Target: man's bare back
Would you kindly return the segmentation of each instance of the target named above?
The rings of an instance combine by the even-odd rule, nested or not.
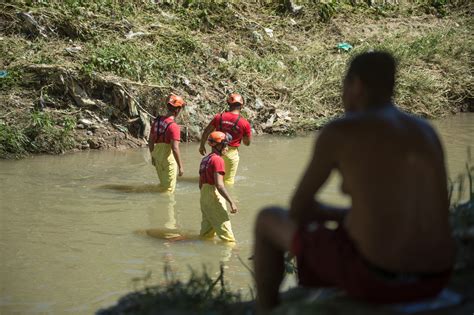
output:
[[[454,250],[448,218],[447,182],[442,149],[438,138],[434,131],[426,122],[403,113],[390,104],[364,113],[350,115],[329,125],[324,133],[332,147],[328,148],[343,178],[342,190],[352,196],[352,207],[348,213],[344,223],[351,237],[357,245],[362,254],[369,262],[385,269],[400,272],[437,272],[449,269],[453,262]]]
[[[311,160],[293,196],[289,211],[275,207],[265,209],[260,212],[256,222],[254,258],[258,305],[261,310],[268,310],[279,303],[279,287],[283,278],[285,252],[289,251],[297,257],[299,281],[301,285],[314,287],[333,286],[343,289],[349,296],[379,303],[395,303],[432,297],[439,293],[448,283],[454,261],[454,245],[449,224],[449,210],[446,174],[442,147],[436,134],[430,125],[424,121],[403,113],[396,109],[392,102],[395,86],[396,62],[390,54],[383,52],[367,52],[357,56],[351,61],[344,79],[342,98],[346,116],[330,123],[321,130],[317,138]],[[334,170],[340,172],[343,178],[342,191],[350,195],[352,200],[351,208],[340,208],[320,203],[314,198]],[[340,225],[334,231],[324,226],[325,221],[337,221]]]

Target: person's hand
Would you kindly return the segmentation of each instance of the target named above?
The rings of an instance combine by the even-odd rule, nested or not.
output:
[[[156,164],[155,160],[152,156],[151,161],[152,165],[155,166]]]
[[[178,176],[181,176],[179,177],[183,176],[184,172],[184,169],[181,167],[179,170]]]
[[[206,154],[206,150],[205,146],[200,146],[199,150],[200,154],[204,156]]]
[[[229,205],[231,206],[231,211],[229,211],[233,214],[237,213],[238,211],[236,204],[233,202]]]

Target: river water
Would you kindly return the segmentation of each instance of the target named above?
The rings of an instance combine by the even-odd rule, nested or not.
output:
[[[205,264],[212,277],[217,273],[220,260],[225,263],[225,277],[232,288],[247,292],[252,278],[239,259],[250,265],[247,258],[251,255],[253,221],[259,209],[268,204],[286,205],[308,160],[315,136],[292,138],[263,136],[255,138],[252,147],[241,149],[241,162],[236,183],[230,192],[238,201],[240,212],[230,218],[238,243],[233,249],[220,243],[195,240],[173,241],[148,236],[144,231],[171,228],[193,235],[198,234],[200,223],[199,195],[197,173],[200,157],[197,144],[182,144],[186,175],[179,182],[174,198],[156,191],[157,177],[146,149],[126,151],[86,152],[56,156],[37,156],[18,161],[0,161],[0,213],[1,217],[0,246],[0,314],[90,314],[98,309],[112,304],[124,293],[143,286],[143,282],[136,280],[151,275],[147,283],[151,285],[163,282],[163,268],[168,262],[178,277],[187,278],[190,266],[199,271]],[[467,145],[474,145],[474,114],[460,114],[433,123],[440,134],[445,147],[449,174],[453,177],[464,170]],[[322,200],[339,205],[348,205],[350,200],[339,192],[339,178],[335,174],[320,195]],[[291,278],[287,285],[292,285]]]

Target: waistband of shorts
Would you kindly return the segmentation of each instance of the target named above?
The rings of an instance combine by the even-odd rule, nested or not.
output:
[[[390,280],[398,281],[407,280],[427,280],[431,279],[447,277],[452,273],[452,269],[448,269],[443,271],[437,272],[396,272],[387,270],[376,265],[370,262],[366,259],[361,256],[361,258],[366,267],[372,272],[385,279]]]

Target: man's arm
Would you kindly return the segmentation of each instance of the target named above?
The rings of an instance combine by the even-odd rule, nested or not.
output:
[[[173,155],[178,165],[179,171],[178,175],[181,176],[184,174],[184,171],[180,155],[179,142],[180,141],[175,140],[171,140],[171,147]]]
[[[251,142],[251,138],[245,135],[244,135],[242,139],[243,140],[243,144],[247,146],[249,146]]]
[[[328,178],[331,172],[335,167],[337,163],[335,156],[336,145],[340,145],[335,138],[335,131],[333,125],[327,125],[320,133],[317,139],[312,159],[304,174],[292,199],[290,209],[290,216],[296,223],[304,223],[314,220],[320,221],[331,220],[341,221],[348,209],[343,209],[335,208],[323,205],[315,201],[314,196]]]
[[[205,145],[208,138],[211,132],[212,132],[215,130],[215,126],[212,124],[212,120],[211,122],[204,130],[201,138],[199,151],[201,155],[205,155],[206,153]]]
[[[231,198],[226,189],[224,184],[223,175],[218,172],[214,172],[214,177],[216,188],[218,191],[230,205],[231,207],[231,213],[237,213],[238,210],[236,205],[232,199]]]

